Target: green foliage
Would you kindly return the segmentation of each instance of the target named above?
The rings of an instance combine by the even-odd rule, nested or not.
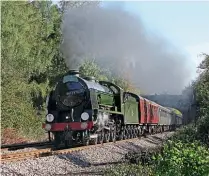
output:
[[[126,164],[120,165],[112,169],[109,169],[107,173],[111,175],[129,175],[142,174],[142,170],[149,171],[153,172],[146,172],[147,176],[149,174],[154,176],[174,176],[172,175],[181,176],[205,176],[209,175],[209,149],[202,142],[198,141],[199,137],[197,131],[199,129],[192,124],[182,128],[176,132],[162,148],[154,149],[154,151],[150,150],[145,152],[141,151],[128,153],[125,157],[126,161],[128,161]]]
[[[197,135],[199,140],[205,143],[209,146],[209,115],[203,117],[200,119],[199,119],[197,127]]]
[[[177,139],[173,141],[170,140],[164,145],[162,149],[158,151],[158,154],[154,154],[157,152],[148,152],[147,155],[141,156],[140,152],[136,153],[132,153],[128,158],[129,159],[128,163],[125,163],[112,168],[107,170],[106,175],[142,175],[165,176],[174,176],[172,175],[181,176],[205,176],[209,175],[209,149],[200,143],[196,141],[190,143],[181,141]],[[130,164],[134,162],[136,164]]]
[[[40,73],[45,71],[47,67],[51,65],[51,62],[57,50],[56,49],[57,41],[52,39],[50,36],[55,32],[54,30],[53,19],[47,20],[44,17],[40,9],[35,7],[30,3],[26,1],[21,2],[17,2],[3,1],[2,4],[2,61],[10,64],[14,68],[22,72],[24,76],[29,78],[32,74],[36,73]],[[40,2],[41,7],[46,5],[45,2]],[[51,11],[54,11],[53,7]]]
[[[165,175],[166,176],[174,176],[172,175],[181,176],[205,176],[209,174],[209,152],[208,148],[205,147],[196,142],[192,143],[182,143],[181,141],[177,142],[172,141],[168,141],[168,142],[164,147],[163,153],[158,155],[156,158],[156,165],[155,174],[161,176]]]
[[[126,79],[122,77],[111,74],[110,70],[102,69],[102,67],[98,65],[94,59],[86,59],[81,64],[79,68],[79,70],[82,76],[92,76],[96,78],[98,80],[109,81],[119,86],[126,91],[129,91],[134,92],[139,94],[139,91],[132,86],[130,82]]]
[[[179,140],[185,143],[190,143],[191,141],[191,143],[197,140],[198,140],[197,135],[197,126],[196,128],[193,124],[189,124],[191,125],[188,125],[182,128],[177,131],[176,132],[173,136],[170,137],[170,140],[175,141],[179,141]]]
[[[2,1],[2,26],[1,30],[2,36],[1,48],[2,60],[2,68],[1,72],[2,78],[2,119],[1,123],[3,128],[11,127],[16,129],[20,132],[31,137],[35,137],[40,135],[44,132],[41,128],[42,119],[37,117],[37,110],[40,111],[42,106],[44,106],[44,100],[50,88],[49,85],[51,78],[58,74],[58,72],[54,72],[55,68],[54,69],[55,64],[59,69],[59,59],[62,65],[63,65],[62,57],[60,60],[59,45],[61,37],[60,29],[61,15],[56,5],[52,5],[51,2],[41,1],[30,2],[26,1],[18,1],[14,2],[6,1]]]
[[[124,89],[124,91],[128,91],[133,93],[140,94],[140,91],[135,87],[134,87],[130,81],[122,76],[112,76],[111,82],[112,82]]]
[[[152,158],[155,154],[160,152],[161,150],[161,148],[156,148],[153,150],[144,150],[128,152],[125,156],[125,161],[126,161],[131,164],[138,164],[144,166],[152,165],[153,163],[153,158]]]
[[[149,167],[145,167],[144,165],[144,167],[140,165],[130,164],[121,164],[116,166],[115,166],[107,170],[104,175],[111,176],[131,176],[129,175],[134,176],[150,176],[154,175],[151,168]]]
[[[18,129],[20,133],[21,132],[29,137],[30,137],[34,138],[43,134],[43,132],[41,129],[41,121],[37,116],[35,109],[33,107],[30,94],[34,86],[26,84],[22,78],[17,74],[13,76],[14,81],[9,81],[3,86],[2,87],[2,109],[1,124],[2,128],[7,128],[9,127]]]
[[[197,100],[201,108],[200,107],[201,113],[201,115],[209,114],[209,109],[207,108],[209,105],[209,55],[204,55],[205,57],[201,64],[200,63],[200,68],[204,69],[204,71],[200,74],[199,78],[196,83],[195,86],[196,91],[197,95]]]
[[[199,106],[199,119],[197,123],[197,134],[200,140],[209,144],[208,142],[209,132],[209,92],[209,55],[204,54],[203,56],[205,57],[199,67],[202,69],[204,69],[202,73],[200,74],[199,78],[196,82],[195,87],[196,93],[197,103]]]
[[[98,80],[104,80],[102,81],[106,80],[106,81],[108,80],[107,75],[107,74],[106,70],[105,70],[101,68],[100,68],[98,64],[96,64],[95,60],[87,59],[85,60],[84,61],[81,65],[80,64],[79,70],[82,76],[92,76],[96,78]]]

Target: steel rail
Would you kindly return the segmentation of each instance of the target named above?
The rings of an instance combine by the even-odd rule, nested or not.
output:
[[[35,151],[23,152],[12,153],[2,154],[1,157],[1,161],[2,163],[9,162],[28,159],[32,159],[37,158],[49,156],[61,154],[66,154],[83,150],[88,149],[92,147],[96,147],[105,145],[110,144],[116,143],[127,142],[135,139],[139,139],[142,137],[138,137],[138,138],[127,139],[114,142],[110,142],[101,144],[91,145],[78,147],[66,149],[53,150],[52,148],[40,149]]]
[[[26,143],[13,144],[7,145],[3,145],[1,146],[1,150],[14,150],[26,148],[32,147],[36,147],[45,146],[52,145],[52,143],[47,141],[45,142],[40,142]]]

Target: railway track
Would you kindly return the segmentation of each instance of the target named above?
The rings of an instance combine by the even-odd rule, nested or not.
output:
[[[65,149],[58,149],[54,150],[52,146],[52,143],[48,142],[37,143],[23,144],[17,146],[7,146],[8,147],[10,148],[15,147],[17,148],[18,146],[25,145],[21,147],[39,147],[42,146],[47,147],[43,149],[39,148],[38,150],[29,151],[25,152],[19,152],[11,153],[1,154],[1,161],[2,163],[6,162],[10,162],[15,161],[29,159],[37,158],[49,156],[61,154],[65,154],[83,150],[88,149],[92,147],[95,147],[109,144],[127,142],[133,140],[139,139],[146,138],[146,136],[142,136],[138,137],[121,140],[114,142],[109,142],[100,144],[84,146],[80,146],[78,145],[73,148]],[[6,146],[1,146],[3,147],[0,148],[6,149]]]
[[[8,162],[21,161],[19,160],[31,159],[43,157],[55,155],[61,154],[65,154],[70,153],[87,149],[93,147],[101,146],[104,145],[114,143],[114,142],[109,142],[107,143],[99,144],[95,145],[91,145],[78,147],[67,149],[54,150],[51,148],[41,149],[33,151],[25,152],[10,153],[4,154],[1,155],[1,162],[3,163]],[[131,138],[133,139],[129,139],[118,141],[115,143],[119,143],[129,141],[136,139],[140,139],[138,138]]]
[[[46,146],[50,146],[53,144],[50,142],[34,142],[32,143],[25,143],[17,144],[7,145],[3,145],[1,146],[1,150],[15,150],[27,148],[32,147],[40,147],[44,146],[48,147]]]

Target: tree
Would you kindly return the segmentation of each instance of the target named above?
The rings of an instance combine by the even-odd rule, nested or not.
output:
[[[100,65],[98,65],[94,59],[85,59],[81,64],[79,68],[80,72],[82,76],[92,76],[94,77],[98,80],[102,80],[109,81],[119,86],[125,90],[126,91],[128,91],[139,94],[139,90],[135,87],[132,84],[128,79],[121,77],[123,76],[114,75],[108,70],[107,69],[103,69]]]
[[[204,59],[198,68],[203,69],[203,71],[196,82],[195,86],[197,101],[199,108],[199,117],[200,115],[198,122],[198,132],[199,138],[205,142],[208,141],[209,135],[209,107],[208,109],[209,105],[209,55],[203,53]]]
[[[59,46],[61,38],[60,28],[61,16],[57,6],[53,5],[49,2],[41,2],[37,1],[33,2],[21,1],[12,2],[8,1],[2,1],[2,26],[1,31],[2,37],[2,41],[1,45],[2,49],[2,71],[1,69],[2,77],[2,128],[11,127],[16,128],[29,134],[31,132],[32,136],[36,131],[41,132],[41,120],[37,118],[36,109],[43,105],[44,99],[49,88],[49,83],[50,75],[56,75],[56,72],[53,73],[55,61],[59,56]]]
[[[201,107],[200,111],[201,115],[209,115],[208,106],[209,108],[209,55],[204,54],[204,59],[198,68],[203,69],[203,71],[200,75],[196,82],[195,87],[197,95],[197,100],[199,104],[200,108]]]
[[[63,0],[59,2],[61,9],[62,13],[63,12],[69,9],[78,8],[88,6],[95,6],[99,5],[100,1],[65,1]]]
[[[87,59],[85,59],[83,63],[82,62],[79,68],[79,70],[82,76],[92,76],[96,78],[98,80],[108,80],[108,78],[107,71],[103,69],[100,68],[99,65],[96,64],[95,60]]]

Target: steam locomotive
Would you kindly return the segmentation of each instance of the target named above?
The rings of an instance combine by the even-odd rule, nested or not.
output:
[[[54,146],[57,147],[63,146],[70,147],[76,144],[89,145],[90,143],[94,144],[125,139],[132,138],[147,134],[151,134],[168,130],[174,130],[182,124],[182,116],[176,114],[170,109],[162,106],[156,103],[131,92],[126,92],[118,86],[110,82],[104,81],[97,81],[92,77],[81,77],[78,70],[71,70],[63,76],[58,82],[54,89],[47,98],[47,108],[48,112],[46,116],[46,121],[43,125],[43,128],[50,134],[52,133],[54,138]]]

